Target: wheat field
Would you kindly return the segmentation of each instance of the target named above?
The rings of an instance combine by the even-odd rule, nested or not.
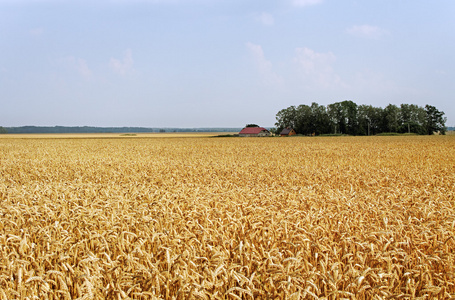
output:
[[[0,138],[0,299],[397,299],[455,299],[455,136],[408,136],[404,137],[353,137],[231,138],[192,137],[184,138]]]

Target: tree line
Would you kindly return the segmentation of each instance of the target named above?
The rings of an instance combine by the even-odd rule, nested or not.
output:
[[[51,127],[47,126],[32,126],[10,127],[0,127],[0,134],[4,134],[8,133],[13,134],[22,134],[45,133],[139,133],[162,132],[225,132],[238,131],[238,128],[157,128],[135,127],[103,127],[81,126],[55,126]]]
[[[365,135],[374,135],[382,133],[411,133],[425,135],[425,134],[432,135],[435,131],[445,135],[447,129],[445,125],[446,119],[443,112],[430,105],[423,107],[412,104],[402,104],[399,106],[390,104],[384,108],[367,105],[358,105],[352,101],[346,100],[347,101],[338,102],[324,106],[314,102],[310,105],[291,106],[281,110],[276,114],[275,132],[279,133],[285,128],[289,127],[294,129],[297,134],[309,135],[332,134]]]

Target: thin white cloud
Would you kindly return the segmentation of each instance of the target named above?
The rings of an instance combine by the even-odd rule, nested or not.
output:
[[[83,59],[79,58],[76,60],[76,64],[75,66],[80,75],[87,79],[91,77],[92,76],[92,72],[88,66],[86,61]]]
[[[77,72],[77,74],[86,79],[91,79],[93,74],[93,73],[89,67],[85,59],[73,57],[74,56],[70,56],[60,60],[66,67],[72,70]]]
[[[296,55],[294,59],[298,66],[303,80],[303,84],[307,86],[318,87],[322,87],[326,88],[336,86],[344,86],[339,76],[334,71],[332,66],[336,59],[335,55],[331,52],[323,53],[319,53],[309,48],[305,47],[296,49]]]
[[[378,39],[385,35],[388,32],[384,30],[377,26],[365,25],[356,25],[346,29],[346,32],[351,35],[362,38]]]
[[[269,26],[270,26],[274,25],[275,21],[273,15],[270,15],[272,14],[265,12],[263,12],[259,14],[254,18],[258,21],[264,25]]]
[[[323,0],[293,0],[292,4],[296,6],[303,7],[308,6],[315,5],[323,3]]]
[[[262,47],[258,45],[248,42],[246,45],[254,60],[256,66],[258,70],[266,84],[281,85],[283,84],[283,80],[277,74],[273,72],[272,67],[272,63],[268,60],[265,57]]]
[[[124,57],[120,60],[121,59],[111,58],[111,59],[109,63],[110,68],[116,73],[121,75],[125,75],[132,72],[134,70],[133,67],[134,62],[131,49],[126,49]]]

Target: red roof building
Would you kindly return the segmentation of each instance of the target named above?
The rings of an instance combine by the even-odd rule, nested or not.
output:
[[[239,136],[259,136],[269,136],[271,135],[269,131],[266,129],[262,127],[245,127],[239,132]]]

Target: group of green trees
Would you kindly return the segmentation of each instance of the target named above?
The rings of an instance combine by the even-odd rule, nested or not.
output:
[[[276,132],[280,133],[282,129],[289,127],[293,128],[297,134],[309,135],[332,134],[365,135],[372,135],[391,132],[398,133],[432,134],[437,131],[444,135],[446,131],[444,112],[438,110],[436,107],[429,105],[422,107],[412,104],[402,104],[398,106],[391,104],[384,108],[376,107],[369,105],[358,105],[352,101],[337,102],[326,106],[320,105],[314,102],[310,105],[291,106],[278,112],[276,116]]]

